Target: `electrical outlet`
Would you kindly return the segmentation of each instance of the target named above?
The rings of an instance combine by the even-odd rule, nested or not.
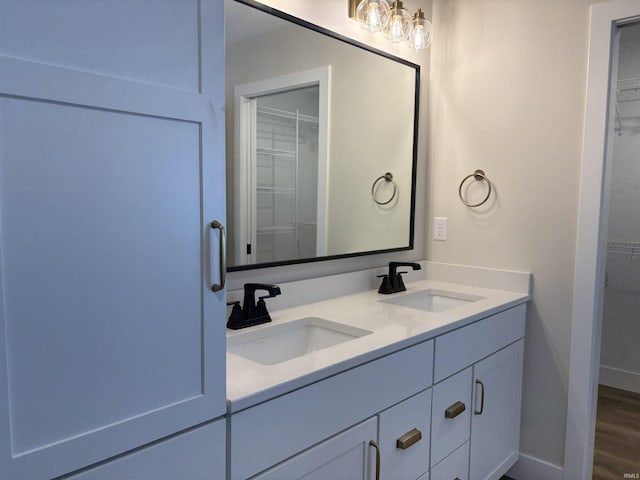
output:
[[[447,237],[447,217],[434,217],[433,230],[433,239],[440,241],[446,241]]]

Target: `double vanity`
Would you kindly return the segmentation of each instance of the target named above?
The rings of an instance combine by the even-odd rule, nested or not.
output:
[[[412,273],[404,292],[383,296],[371,287],[377,271],[340,275],[308,281],[304,288],[324,292],[322,285],[359,284],[362,291],[271,311],[272,323],[235,331],[227,330],[228,468],[231,479],[253,478],[279,480],[290,478],[341,479],[361,478],[454,480],[499,479],[518,459],[525,306],[530,297],[530,274],[422,262],[426,269]],[[301,288],[294,283],[280,285],[282,294],[279,307],[286,307],[287,292]]]

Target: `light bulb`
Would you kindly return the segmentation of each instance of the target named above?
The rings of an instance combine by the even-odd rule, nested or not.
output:
[[[386,0],[362,0],[358,5],[356,12],[356,17],[361,26],[371,32],[377,32],[383,30],[387,25],[389,21],[390,13],[389,5]]]
[[[424,18],[424,14],[420,8],[413,17],[413,29],[410,36],[410,44],[411,48],[417,51],[426,48],[430,45],[432,38],[432,26],[430,22]]]
[[[392,41],[401,41],[403,38],[402,19],[400,15],[394,15],[391,20],[389,30],[389,36]]]
[[[392,5],[391,10],[391,17],[386,32],[387,39],[395,43],[401,42],[408,39],[410,35],[412,27],[412,21],[410,16],[406,9],[404,9],[402,1],[398,0],[395,0]]]
[[[380,30],[381,26],[381,17],[378,3],[373,3],[368,5],[367,26],[370,31],[376,31]]]
[[[425,48],[426,46],[425,44],[423,31],[425,26],[419,25],[415,27],[412,35],[413,39],[413,44],[412,46],[414,50],[419,50]]]

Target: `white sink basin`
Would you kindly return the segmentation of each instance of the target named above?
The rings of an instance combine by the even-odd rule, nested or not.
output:
[[[234,354],[263,365],[273,365],[364,336],[373,332],[315,317],[307,317],[283,324],[270,326],[259,330],[244,332],[227,337],[227,352]]]
[[[379,300],[382,302],[430,312],[441,312],[455,308],[485,298],[483,297],[436,289],[426,289],[420,291],[398,296],[385,300]]]

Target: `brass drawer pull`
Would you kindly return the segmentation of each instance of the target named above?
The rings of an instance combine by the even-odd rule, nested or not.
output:
[[[404,434],[398,439],[396,444],[398,449],[407,449],[422,439],[422,432],[415,428],[410,431]]]
[[[466,410],[466,407],[464,403],[460,401],[457,401],[446,409],[445,412],[445,418],[454,418],[462,413]]]

